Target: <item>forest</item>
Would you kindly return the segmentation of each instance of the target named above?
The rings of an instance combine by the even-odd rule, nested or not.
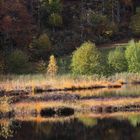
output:
[[[81,46],[87,45],[88,46],[96,46],[97,50],[97,55],[99,51],[101,57],[94,61],[100,62],[100,66],[105,63],[107,64],[103,67],[107,67],[105,74],[112,74],[112,72],[107,72],[111,69],[116,70],[116,72],[126,71],[126,67],[131,67],[126,65],[122,68],[116,68],[111,60],[111,53],[108,57],[108,51],[103,51],[99,48],[105,48],[106,44],[111,44],[116,43],[121,44],[121,42],[128,42],[132,39],[134,39],[133,47],[138,40],[140,36],[140,0],[71,0],[0,0],[0,73],[3,74],[46,73],[50,58],[54,58],[58,66],[56,66],[57,72],[61,74],[70,73],[79,68],[71,68],[82,60],[73,60],[76,59],[73,55],[76,50]],[[88,74],[100,74],[102,67],[98,67],[97,70],[90,71],[90,68],[83,72],[78,71],[75,73]],[[123,60],[126,59],[118,52],[123,53],[124,52],[120,50],[116,50],[116,55],[121,55]],[[85,47],[85,51],[90,51],[90,47]],[[106,58],[108,62],[103,62]],[[138,70],[134,70],[135,72],[140,71]],[[119,63],[119,60],[115,60]]]

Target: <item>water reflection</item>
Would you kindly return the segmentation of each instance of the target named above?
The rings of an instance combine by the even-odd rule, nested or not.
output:
[[[52,140],[139,140],[140,138],[140,115],[138,114],[131,114],[126,118],[122,117],[96,118],[83,116],[75,117],[69,120],[62,121],[56,120],[58,121],[45,121],[41,122],[33,121],[23,121],[19,123],[17,128],[17,122],[15,121],[11,121],[7,123],[3,123],[3,125],[0,125],[1,126],[0,133],[0,140]],[[20,123],[20,127],[19,129],[19,125]]]

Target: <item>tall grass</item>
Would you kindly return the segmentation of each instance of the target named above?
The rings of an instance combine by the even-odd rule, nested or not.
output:
[[[36,87],[40,87],[44,89],[48,89],[51,88],[55,89],[59,88],[63,88],[82,87],[86,87],[100,85],[109,85],[113,83],[117,83],[130,82],[140,81],[140,74],[138,73],[119,73],[114,75],[106,77],[107,76],[94,75],[90,76],[84,75],[77,76],[69,74],[65,75],[58,75],[54,77],[53,77],[46,75],[41,74],[27,75],[5,75],[7,76],[1,75],[0,78],[0,87],[1,91],[3,89],[7,91],[12,90],[25,90],[29,89],[32,90]]]

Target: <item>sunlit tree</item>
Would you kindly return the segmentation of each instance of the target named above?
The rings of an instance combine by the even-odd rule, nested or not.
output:
[[[52,56],[51,54],[50,58],[47,70],[47,73],[52,76],[55,76],[57,74],[58,70],[58,68],[56,60],[53,54]]]

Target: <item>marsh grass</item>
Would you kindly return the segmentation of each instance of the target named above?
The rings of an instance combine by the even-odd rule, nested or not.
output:
[[[138,73],[119,73],[114,75],[106,77],[106,76],[93,75],[91,76],[81,75],[77,76],[69,74],[65,75],[58,75],[54,77],[43,74],[31,75],[5,75],[7,76],[1,75],[0,78],[0,89],[3,90],[3,89],[7,91],[14,90],[25,90],[34,91],[35,87],[39,87],[43,89],[57,89],[72,88],[77,87],[75,88],[81,87],[100,86],[107,86],[112,85],[114,84],[119,85],[122,83],[127,83],[136,82],[136,81],[140,82],[140,74]]]
[[[101,76],[97,75],[89,76],[83,76],[65,75],[60,75],[53,77],[45,75],[41,75],[42,74],[38,75],[23,75],[17,76],[19,75],[0,76],[0,89],[3,90],[3,89],[7,91],[14,90],[32,90],[36,87],[40,87],[43,89],[51,89],[49,88],[56,89],[72,88],[75,87],[86,87],[100,85],[108,85],[110,84],[108,80],[108,78]]]
[[[2,113],[7,113],[11,111],[12,109],[10,105],[10,102],[8,97],[4,96],[5,97],[1,97],[0,100],[0,113],[1,113],[4,114]]]
[[[2,137],[6,139],[13,136],[13,130],[11,128],[12,123],[11,120],[6,120],[2,119],[1,121],[0,119],[0,137]]]

